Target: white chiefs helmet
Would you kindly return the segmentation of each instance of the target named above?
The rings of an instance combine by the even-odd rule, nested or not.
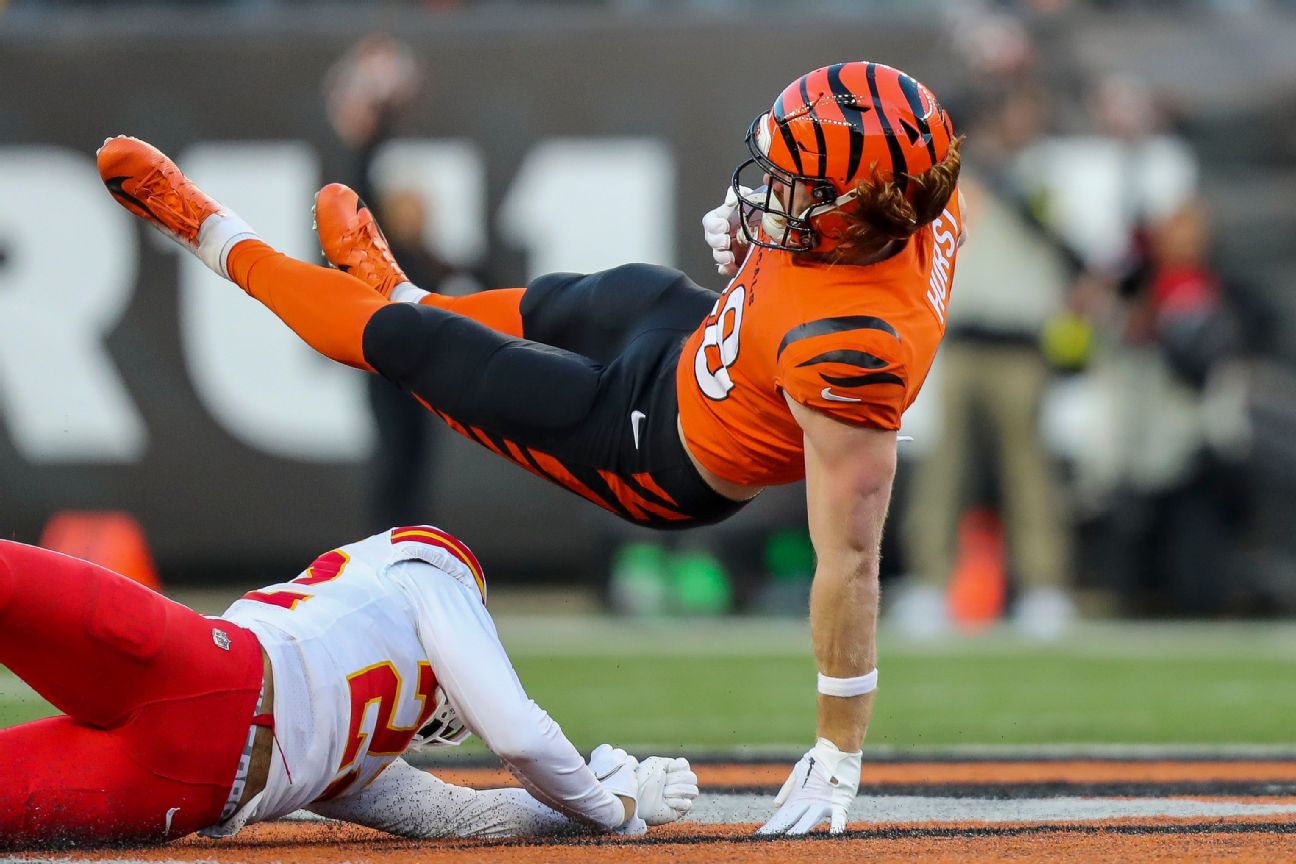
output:
[[[414,736],[409,749],[414,750],[458,746],[472,734],[462,720],[442,687],[438,685],[434,691],[435,707],[429,719]]]

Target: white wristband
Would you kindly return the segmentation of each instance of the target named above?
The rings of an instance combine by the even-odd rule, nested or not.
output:
[[[873,692],[877,689],[878,671],[876,667],[871,673],[860,676],[848,678],[834,678],[819,673],[817,679],[817,689],[820,694],[838,697],[851,697],[863,695]]]

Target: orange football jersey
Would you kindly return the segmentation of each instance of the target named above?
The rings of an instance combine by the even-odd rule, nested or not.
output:
[[[890,430],[899,429],[902,413],[916,399],[946,328],[946,313],[956,256],[963,232],[957,192],[939,218],[916,233],[900,253],[872,265],[796,265],[791,253],[754,247],[708,316],[686,342],[676,374],[681,423],[690,451],[706,468],[730,482],[756,486],[793,482],[804,477],[803,435],[783,395],[846,423]]]

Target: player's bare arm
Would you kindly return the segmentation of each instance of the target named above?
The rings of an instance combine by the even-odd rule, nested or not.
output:
[[[896,432],[849,425],[788,400],[794,415],[805,430],[809,527],[817,558],[810,613],[815,657],[821,676],[850,680],[876,671],[876,633],[880,545],[896,467]],[[873,700],[872,692],[851,698],[819,694],[818,736],[832,741],[844,752],[858,750],[864,738]]]
[[[845,828],[846,812],[858,789],[862,743],[868,726],[877,680],[876,646],[880,545],[896,464],[896,432],[847,424],[788,399],[789,407],[804,431],[809,529],[818,560],[810,597],[810,618],[815,658],[819,673],[817,743],[796,766],[780,798],[780,807],[762,830],[766,833],[801,833],[828,817],[832,831]]]

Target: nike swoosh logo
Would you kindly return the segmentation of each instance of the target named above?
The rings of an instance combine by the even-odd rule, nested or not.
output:
[[[635,448],[637,451],[639,448],[639,423],[646,418],[646,414],[640,411],[636,410],[631,412],[630,417]]]
[[[173,818],[176,813],[180,811],[180,807],[169,808],[166,814],[165,821],[164,837],[170,834]]]
[[[821,397],[826,400],[832,401],[857,403],[863,400],[859,398],[838,395],[832,392],[831,388],[825,387],[821,392]]]
[[[150,217],[157,218],[142,200],[124,190],[124,181],[129,178],[125,176],[116,176],[103,181],[106,187],[113,196],[124,202],[132,205],[141,210]]]
[[[808,769],[801,788],[804,788],[808,782],[812,773],[816,759],[812,756],[809,760]]]
[[[625,767],[624,763],[618,765],[604,775],[595,775],[597,781],[601,782],[609,778],[617,773]]]

